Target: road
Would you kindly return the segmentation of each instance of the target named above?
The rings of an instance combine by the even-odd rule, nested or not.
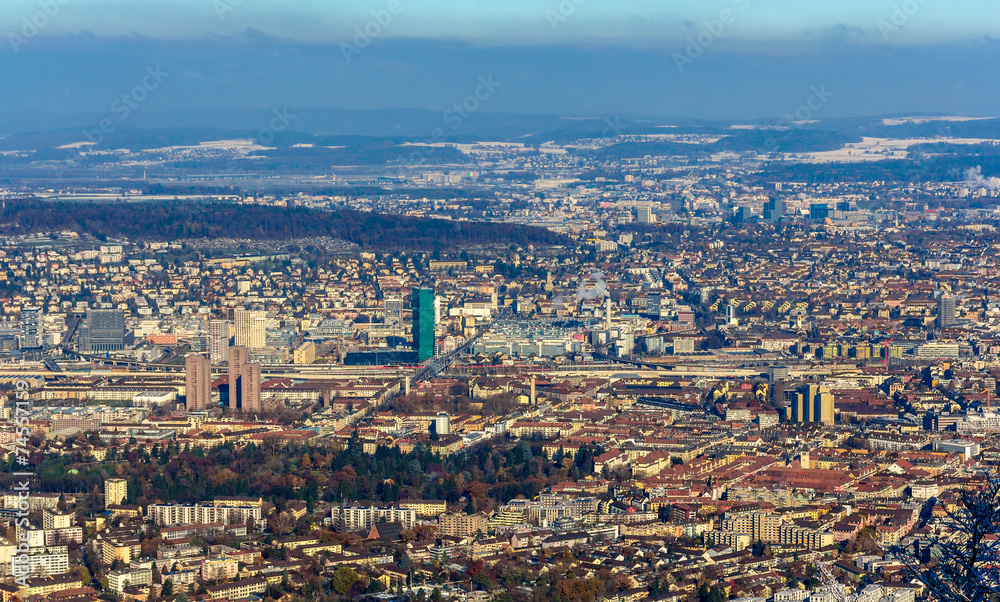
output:
[[[452,363],[457,356],[463,354],[499,321],[509,319],[512,315],[510,306],[504,306],[500,311],[496,318],[482,329],[472,338],[467,341],[461,346],[450,352],[444,355],[433,358],[429,364],[417,372],[411,382],[415,383],[435,377]]]

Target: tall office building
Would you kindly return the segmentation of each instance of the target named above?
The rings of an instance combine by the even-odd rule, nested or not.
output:
[[[801,392],[789,392],[789,401],[790,421],[798,423],[809,421],[809,416],[808,405],[806,401],[806,395]]]
[[[956,298],[950,294],[944,293],[938,299],[938,306],[937,325],[941,328],[945,328],[953,326],[957,323],[956,316]]]
[[[126,336],[123,310],[113,309],[92,309],[87,311],[86,317],[80,327],[80,350],[84,353],[97,353],[113,351],[119,351],[124,349]]]
[[[771,198],[765,205],[763,213],[763,221],[770,223],[775,223],[780,222],[783,218],[785,210],[783,200],[778,198]]]
[[[402,325],[403,299],[402,294],[394,293],[390,293],[385,296],[384,306],[385,324]]]
[[[665,299],[665,295],[657,292],[649,292],[646,296],[646,313],[653,317],[658,319],[661,315]]]
[[[639,205],[637,208],[638,222],[644,224],[650,224],[655,223],[656,217],[652,210],[651,205]]]
[[[829,217],[829,206],[825,203],[813,203],[810,207],[810,220],[823,221]]]
[[[236,309],[234,313],[234,326],[235,330],[234,343],[237,346],[247,347],[251,349],[263,349],[266,345],[266,313],[262,311],[252,310]]]
[[[757,221],[757,217],[754,212],[753,208],[748,206],[741,206],[737,208],[734,218],[734,222],[738,224],[748,224]]]
[[[207,409],[211,404],[211,362],[202,355],[190,354],[185,359],[186,375],[186,407],[188,411],[198,411]]]
[[[834,398],[829,388],[819,385],[808,385],[801,391],[793,394],[792,405],[792,420],[796,422],[817,422],[830,425],[834,424]]]
[[[43,310],[38,307],[22,308],[21,315],[21,349],[37,349],[43,347],[43,337],[44,333],[43,316]]]
[[[239,397],[240,401],[240,410],[246,413],[258,413],[262,411],[261,387],[261,365],[256,363],[245,364],[242,368],[239,380],[240,393]]]
[[[119,478],[106,479],[104,485],[105,507],[113,505],[122,505],[127,499],[127,480]]]
[[[818,422],[827,425],[833,425],[835,416],[833,395],[828,387],[817,385],[810,385],[808,388],[809,399],[812,405],[811,422]]]
[[[229,379],[229,408],[244,412],[261,412],[260,379],[260,364],[249,364],[249,349],[242,346],[234,346],[229,349],[228,373]]]
[[[434,418],[435,430],[436,434],[441,435],[447,435],[451,434],[450,417],[446,412],[438,412]]]
[[[820,385],[809,385],[796,392],[786,392],[786,397],[789,401],[790,421],[804,423],[809,422],[820,423],[833,426],[835,418],[835,411],[834,396],[828,387]]]
[[[419,361],[423,361],[434,356],[434,290],[430,288],[414,288],[412,294],[412,323],[413,349],[418,352]]]
[[[249,349],[243,346],[233,346],[228,349],[228,375],[229,409],[238,409],[241,405],[239,401],[240,395],[239,384],[243,366],[249,362]]]
[[[210,320],[208,324],[208,340],[209,358],[212,363],[219,364],[227,361],[228,355],[230,337],[229,326],[229,322],[225,320]]]

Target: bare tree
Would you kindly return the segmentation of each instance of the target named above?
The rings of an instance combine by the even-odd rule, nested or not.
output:
[[[962,507],[954,512],[949,512],[946,523],[949,528],[947,533],[930,539],[930,560],[925,564],[912,549],[895,546],[890,550],[906,567],[910,574],[926,586],[932,598],[946,602],[984,602],[995,599],[1000,593],[1000,541],[996,537],[1000,532],[1000,478],[991,478],[982,490],[967,489],[961,492]]]

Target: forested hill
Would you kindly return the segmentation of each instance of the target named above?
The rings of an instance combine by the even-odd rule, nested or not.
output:
[[[163,241],[200,237],[266,240],[329,236],[353,242],[363,247],[384,250],[429,250],[488,244],[549,246],[569,244],[567,237],[542,228],[498,223],[462,222],[343,210],[332,211],[304,208],[290,208],[220,203],[169,201],[134,202],[55,202],[19,200],[6,202],[0,213],[0,234],[10,235],[69,230],[98,237],[126,236],[132,239]]]

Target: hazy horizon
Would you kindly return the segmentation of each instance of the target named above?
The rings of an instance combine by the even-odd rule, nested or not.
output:
[[[671,48],[674,42],[698,33],[708,21],[719,19],[722,11],[731,10],[735,18],[726,25],[726,39],[757,42],[839,40],[879,44],[910,45],[1000,38],[1000,5],[984,0],[963,0],[957,3],[937,3],[924,0],[896,0],[892,1],[846,0],[838,3],[810,4],[753,0],[677,0],[666,5],[654,0],[624,0],[610,4],[591,0],[482,0],[473,3],[454,0],[425,0],[417,4],[406,0],[360,0],[349,3],[331,3],[308,0],[277,2],[266,0],[150,0],[139,4],[125,0],[9,0],[0,7],[0,30],[14,31],[41,9],[53,13],[43,27],[48,35],[91,32],[98,36],[138,35],[164,40],[239,35],[251,29],[276,38],[313,43],[336,43],[353,40],[356,26],[363,28],[376,12],[394,13],[379,35],[384,39],[405,38],[460,40],[487,45],[543,45],[570,42],[593,42]]]
[[[7,39],[0,47],[5,85],[0,91],[0,114],[112,113],[116,100],[145,84],[149,68],[164,74],[129,109],[129,115],[170,111],[267,109],[286,107],[345,109],[416,109],[444,112],[478,93],[473,112],[538,115],[660,116],[712,120],[782,118],[811,103],[809,119],[933,113],[993,117],[1000,95],[1000,84],[985,76],[1000,60],[1000,6],[970,0],[957,7],[919,0],[879,3],[852,1],[831,5],[807,5],[752,0],[684,1],[665,7],[647,0],[626,0],[611,5],[589,0],[479,2],[472,5],[442,0],[411,5],[407,0],[374,0],[334,6],[306,0],[285,4],[261,0],[193,0],[135,3],[116,0],[18,0],[0,5],[0,23]],[[479,87],[482,79],[498,82],[486,92]],[[815,90],[824,90],[822,102],[811,101]]]

